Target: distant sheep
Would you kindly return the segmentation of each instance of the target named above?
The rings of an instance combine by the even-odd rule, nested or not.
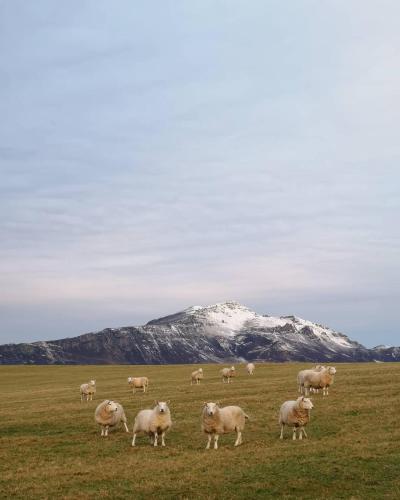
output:
[[[93,396],[96,392],[96,381],[92,379],[89,383],[85,383],[80,386],[80,392],[81,402],[84,401],[89,401],[93,400]]]
[[[298,428],[299,430],[299,439],[302,439],[302,433],[306,437],[308,437],[304,428],[308,423],[310,419],[310,412],[313,407],[313,404],[310,399],[301,396],[294,401],[287,401],[281,405],[279,416],[279,423],[281,427],[280,439],[283,439],[283,433],[285,425],[293,427],[293,440],[296,440],[296,434]]]
[[[242,444],[242,432],[245,426],[245,419],[249,418],[239,406],[230,406],[219,408],[218,403],[210,402],[205,402],[204,405],[202,415],[202,423],[201,427],[204,433],[208,434],[208,441],[206,446],[206,450],[210,448],[212,438],[214,435],[214,449],[218,449],[218,440],[220,435],[223,434],[236,431],[237,435],[235,446]]]
[[[121,422],[123,422],[126,432],[130,432],[127,426],[127,420],[123,408],[119,403],[110,400],[106,400],[99,404],[95,411],[95,420],[101,427],[101,436],[107,437],[109,428],[115,427]]]
[[[255,370],[255,366],[254,363],[248,363],[246,367],[246,369],[249,375],[253,375]]]
[[[197,386],[198,385],[200,384],[200,380],[203,379],[203,370],[204,369],[200,368],[199,369],[192,372],[191,375],[191,384],[192,386],[194,382]]]
[[[148,390],[149,381],[147,377],[128,377],[128,384],[131,388],[132,386],[132,391],[133,395],[135,393],[135,389],[139,389],[142,388],[144,394],[146,391],[147,388]]]
[[[325,366],[321,365],[316,365],[316,366],[313,370],[319,372],[325,369]],[[310,388],[310,392],[313,393],[319,393],[319,389],[317,388]]]
[[[231,378],[235,376],[235,367],[233,366],[230,367],[232,368],[224,368],[221,370],[222,380],[224,384],[227,380],[227,383],[231,383]]]
[[[169,401],[167,402],[156,402],[156,406],[152,409],[141,410],[136,416],[133,428],[133,435],[132,446],[135,446],[136,435],[141,432],[150,436],[150,442],[156,447],[158,444],[158,437],[161,436],[161,446],[165,446],[165,433],[171,428],[172,424],[171,416],[169,406]]]
[[[316,365],[315,368],[303,370],[300,371],[297,376],[298,390],[299,393],[303,394],[304,392],[304,381],[305,377],[308,373],[315,372],[320,372],[326,369],[323,365]],[[318,389],[317,389],[312,388],[311,392],[318,392]]]
[[[334,382],[334,377],[336,373],[336,369],[333,367],[327,367],[319,372],[312,370],[307,371],[303,376],[302,385],[304,388],[306,397],[309,393],[311,387],[315,390],[322,389],[323,391],[323,396],[328,395],[329,393],[329,388]]]

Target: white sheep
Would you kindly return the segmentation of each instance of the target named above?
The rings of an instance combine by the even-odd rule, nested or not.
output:
[[[281,427],[280,439],[283,439],[283,433],[285,425],[293,427],[293,439],[295,441],[297,429],[299,429],[299,439],[302,439],[302,433],[306,437],[308,437],[304,428],[308,423],[310,419],[310,412],[313,407],[313,404],[310,399],[300,396],[294,401],[287,401],[281,405],[279,416],[279,423]]]
[[[208,434],[208,441],[206,446],[206,450],[210,448],[212,438],[214,435],[214,449],[218,449],[218,440],[220,435],[223,434],[236,431],[237,435],[235,446],[242,444],[242,432],[245,426],[245,419],[250,419],[239,406],[229,406],[220,408],[217,403],[205,401],[202,414],[202,423],[201,427],[204,433]]]
[[[128,383],[132,388],[132,393],[135,394],[135,389],[137,389],[142,388],[144,393],[146,392],[146,389],[148,389],[149,381],[147,377],[128,377]]]
[[[298,390],[299,393],[303,394],[304,392],[304,380],[306,375],[310,372],[320,372],[326,369],[323,365],[316,365],[315,368],[303,370],[300,371],[297,376]],[[313,388],[311,392],[318,392],[318,389]]]
[[[80,390],[81,402],[86,401],[93,400],[93,396],[96,392],[96,380],[92,380],[88,382],[90,383],[85,383],[80,386]]]
[[[321,365],[316,365],[314,369],[314,371],[320,372],[321,371],[325,369],[325,366]],[[319,393],[319,389],[317,388],[310,388],[310,392],[313,393]]]
[[[171,416],[169,406],[169,401],[167,402],[156,402],[156,406],[152,409],[148,409],[140,411],[135,418],[133,429],[133,435],[132,446],[135,446],[136,435],[141,432],[150,436],[150,442],[156,447],[158,444],[158,437],[161,436],[161,445],[165,447],[165,433],[171,428],[172,424]]]
[[[333,367],[325,367],[322,371],[318,372],[313,370],[309,370],[304,374],[302,382],[302,386],[304,387],[306,396],[308,395],[310,388],[323,390],[323,396],[328,395],[329,393],[329,388],[334,382],[334,376],[336,373],[336,369]]]
[[[228,382],[226,383],[231,383],[231,378],[235,376],[235,368],[236,367],[232,366],[229,368],[224,368],[221,370],[222,380],[224,384],[225,382],[226,381]]]
[[[255,370],[255,366],[254,363],[248,363],[246,367],[246,369],[249,375],[253,375]]]
[[[191,375],[191,384],[192,386],[194,382],[197,386],[198,385],[200,384],[200,380],[203,379],[203,370],[204,369],[200,368],[199,369],[192,372]]]
[[[109,428],[117,426],[121,421],[123,422],[126,432],[130,432],[127,425],[127,420],[122,405],[118,403],[111,400],[105,400],[96,407],[95,414],[95,420],[101,427],[101,436],[107,437]]]

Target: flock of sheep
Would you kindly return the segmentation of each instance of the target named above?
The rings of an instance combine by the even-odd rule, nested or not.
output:
[[[301,395],[295,400],[285,402],[281,405],[279,415],[279,422],[281,429],[280,438],[283,439],[284,426],[293,427],[293,441],[299,432],[299,439],[306,435],[305,427],[310,419],[310,414],[313,404],[307,396],[312,392],[318,392],[321,388],[324,396],[328,395],[329,387],[333,384],[336,371],[335,367],[326,367],[318,365],[312,369],[300,371],[297,377],[298,391]],[[218,440],[220,435],[236,431],[235,447],[242,443],[242,435],[248,415],[238,406],[228,406],[221,408],[216,402],[204,402],[202,414],[202,429],[208,438],[206,449],[210,448],[213,438],[214,440],[214,449],[218,449]],[[161,446],[165,446],[165,437],[172,424],[169,402],[157,401],[154,408],[142,410],[136,415],[133,427],[132,447],[136,442],[136,436],[141,433],[150,437],[150,443],[156,447],[161,440]],[[109,429],[123,423],[125,430],[129,432],[127,421],[123,407],[118,403],[111,400],[105,400],[96,407],[95,414],[95,420],[101,427],[101,436],[108,436]],[[81,401],[91,401],[96,391],[96,381],[92,380],[80,386]],[[128,383],[134,394],[136,389],[141,389],[145,393],[149,386],[149,381],[147,377],[128,377]],[[235,366],[221,369],[222,382],[230,384],[236,373]],[[199,368],[191,373],[191,384],[199,385],[204,376],[203,369]],[[246,369],[249,375],[254,375],[255,365],[248,362]]]

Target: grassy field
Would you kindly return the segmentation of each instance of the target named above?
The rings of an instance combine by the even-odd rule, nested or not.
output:
[[[0,367],[1,406],[0,483],[1,498],[165,498],[328,498],[400,498],[400,364],[338,364],[335,383],[329,396],[315,395],[312,419],[308,429],[309,440],[292,442],[289,429],[285,441],[280,441],[277,417],[280,404],[285,400],[297,398],[296,375],[306,364],[258,364],[254,377],[247,376],[243,367],[238,367],[238,376],[231,385],[223,385],[218,375],[221,366],[204,364],[205,378],[201,386],[190,386],[189,375],[193,366],[22,366]],[[100,430],[94,421],[94,410],[98,403],[109,397],[123,404],[131,430],[134,416],[138,410],[152,406],[155,399],[170,400],[174,426],[168,435],[166,448],[152,448],[146,438],[138,438],[136,448],[131,448],[131,436],[120,428],[105,438],[100,438]],[[243,446],[233,448],[235,436],[231,434],[221,437],[219,450],[205,450],[206,439],[199,429],[202,402],[219,400],[222,405],[239,404],[252,419],[246,424]],[[147,375],[150,380],[150,393],[131,395],[125,379],[130,375]],[[97,392],[94,402],[80,404],[78,386],[92,378],[97,379]]]

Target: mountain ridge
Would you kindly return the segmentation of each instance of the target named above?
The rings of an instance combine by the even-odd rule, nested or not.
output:
[[[400,361],[400,347],[380,346],[369,349],[346,335],[323,325],[294,316],[283,316],[277,317],[259,314],[234,300],[207,306],[192,306],[177,313],[151,320],[142,326],[129,326],[117,328],[109,328],[72,337],[50,341],[0,345],[0,364],[155,364],[259,361],[308,361],[313,362]]]

